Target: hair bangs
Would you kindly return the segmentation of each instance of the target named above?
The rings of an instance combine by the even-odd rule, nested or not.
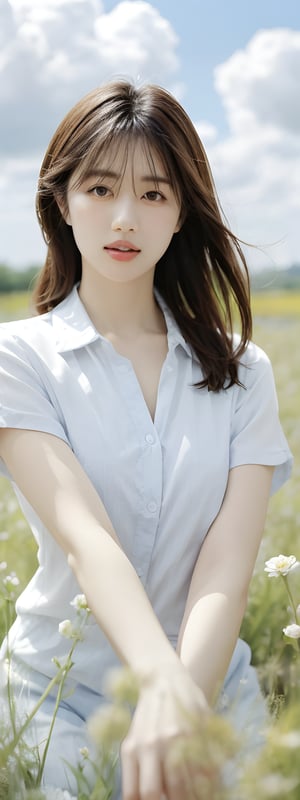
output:
[[[115,182],[122,182],[129,159],[132,165],[132,182],[134,187],[134,150],[137,143],[141,145],[149,169],[149,173],[153,178],[154,187],[158,190],[162,171],[169,182],[177,201],[181,206],[182,200],[182,192],[176,179],[174,167],[169,154],[165,147],[161,147],[152,135],[133,124],[128,130],[111,131],[104,137],[102,132],[94,135],[92,143],[81,158],[78,166],[73,173],[74,177],[73,188],[77,188],[95,171],[105,165],[105,170],[113,172],[116,158],[118,156],[118,176]]]

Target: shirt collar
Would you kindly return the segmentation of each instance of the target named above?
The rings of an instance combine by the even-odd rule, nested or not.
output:
[[[189,343],[185,340],[183,335],[180,330],[170,310],[165,301],[159,292],[155,288],[154,293],[157,301],[164,315],[165,320],[167,328],[168,344],[170,350],[175,349],[177,345],[180,345],[191,358],[192,356],[192,349]]]
[[[52,324],[56,339],[57,350],[62,353],[78,349],[87,345],[98,339],[105,339],[97,330],[89,317],[85,308],[78,294],[78,284],[73,287],[73,288],[68,296],[50,312],[46,316],[51,318]],[[155,296],[160,307],[164,315],[167,328],[168,344],[170,350],[174,350],[179,344],[191,358],[192,354],[192,348],[185,340],[173,316],[161,295],[155,290]]]

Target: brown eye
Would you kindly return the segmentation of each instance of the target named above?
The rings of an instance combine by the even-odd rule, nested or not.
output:
[[[107,197],[111,192],[111,190],[103,185],[97,185],[99,186],[92,187],[89,191],[89,193],[96,195],[98,197]]]
[[[154,201],[154,202],[157,201],[165,199],[163,195],[160,192],[153,190],[145,193],[144,196],[147,200]]]

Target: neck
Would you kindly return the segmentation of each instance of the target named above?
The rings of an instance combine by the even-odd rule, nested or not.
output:
[[[110,281],[98,275],[92,284],[84,278],[83,274],[79,290],[79,296],[85,307],[90,318],[97,329],[104,336],[111,333],[117,336],[130,337],[142,332],[165,332],[165,324],[163,315],[156,302],[153,292],[153,275],[145,275],[140,279],[134,280],[127,283],[119,283]]]

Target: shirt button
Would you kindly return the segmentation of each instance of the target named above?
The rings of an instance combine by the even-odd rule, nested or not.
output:
[[[148,433],[145,437],[145,439],[148,444],[152,444],[154,443],[154,439],[153,435],[149,434]]]
[[[154,501],[150,501],[147,506],[149,512],[154,513],[157,509],[157,503]]]

